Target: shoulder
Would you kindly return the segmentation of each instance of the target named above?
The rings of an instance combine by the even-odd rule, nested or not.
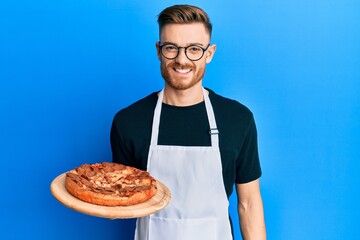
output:
[[[113,121],[113,125],[124,133],[131,131],[138,131],[135,129],[142,129],[147,128],[151,126],[153,115],[154,110],[157,102],[157,92],[154,92],[149,95],[126,107],[117,112],[114,117]]]
[[[157,92],[154,92],[149,95],[122,109],[115,114],[115,119],[118,120],[126,119],[131,118],[139,118],[139,117],[147,114],[147,113],[152,115],[153,111],[155,108],[157,100]]]
[[[234,122],[235,119],[235,121],[239,121],[245,123],[249,123],[253,118],[253,114],[250,109],[241,103],[236,100],[231,99],[220,95],[216,93],[210,89],[206,89],[209,91],[209,97],[214,109],[214,113],[216,117],[224,120],[229,119],[227,120]]]

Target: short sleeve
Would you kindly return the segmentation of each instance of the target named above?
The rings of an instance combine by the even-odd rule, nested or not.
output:
[[[237,160],[236,167],[236,183],[245,183],[250,182],[259,178],[262,174],[260,164],[258,150],[257,135],[257,131],[255,123],[253,116],[251,116],[248,125],[244,140],[241,149],[240,153]]]
[[[127,149],[126,145],[123,141],[121,135],[117,126],[117,116],[116,114],[112,123],[110,134],[110,141],[112,153],[112,160],[113,162],[131,166],[133,165],[132,161],[131,152]]]

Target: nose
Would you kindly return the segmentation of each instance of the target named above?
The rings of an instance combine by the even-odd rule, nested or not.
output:
[[[183,47],[179,47],[179,51],[178,55],[175,59],[176,62],[180,64],[184,63],[188,61],[188,59],[185,52],[185,48]]]

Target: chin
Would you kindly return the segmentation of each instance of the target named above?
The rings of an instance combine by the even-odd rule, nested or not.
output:
[[[168,86],[172,88],[172,89],[179,90],[185,90],[189,89],[198,84],[201,80],[201,79],[197,80],[191,80],[191,82],[178,81],[174,80],[165,80]]]

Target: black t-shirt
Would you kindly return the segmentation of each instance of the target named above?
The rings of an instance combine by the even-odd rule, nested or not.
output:
[[[231,195],[234,183],[246,183],[261,177],[261,171],[258,154],[256,125],[251,111],[237,101],[222,97],[211,90],[207,89],[209,92],[209,97],[213,108],[217,126],[219,133],[219,144],[222,164],[223,180],[228,198]],[[157,91],[148,96],[121,110],[114,117],[110,135],[111,145],[113,156],[113,162],[116,162],[146,170],[149,147],[150,143],[154,110],[158,99]],[[205,102],[185,107],[179,107],[168,105],[163,103],[160,121],[158,144],[163,145],[196,146],[210,146],[211,142],[209,132],[209,124],[205,106]]]

